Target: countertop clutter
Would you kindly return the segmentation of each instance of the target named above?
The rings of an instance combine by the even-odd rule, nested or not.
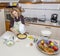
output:
[[[3,39],[6,38],[11,35],[11,36],[15,36],[13,33],[9,31],[5,32],[0,38],[0,55],[3,56],[51,56],[49,55],[47,55],[39,51],[36,47],[36,42],[33,42],[33,40],[28,38],[22,40],[18,39],[16,39],[16,36],[15,39],[15,44],[13,46],[9,47],[5,44]],[[42,37],[36,36],[33,37],[40,39]],[[60,54],[56,54],[58,55],[51,55],[52,56],[60,56]],[[16,40],[19,40],[18,43]]]
[[[56,27],[60,27],[60,23],[59,25],[60,22],[56,19],[57,20],[49,19],[51,20],[47,20],[45,15],[42,15],[44,16],[41,16],[41,18],[32,17],[34,18],[29,17],[25,17],[25,22],[31,24],[40,25],[49,26]],[[53,13],[52,15],[54,15]],[[54,22],[55,21],[57,22]]]
[[[40,22],[39,21],[35,22],[25,22],[29,24],[41,25],[47,26],[56,27],[60,28],[60,25],[57,23],[53,23],[49,21],[44,22]]]

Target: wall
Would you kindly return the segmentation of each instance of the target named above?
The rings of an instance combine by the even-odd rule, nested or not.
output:
[[[40,18],[42,15],[46,15],[47,20],[50,20],[51,16],[51,14],[56,13],[58,14],[58,20],[60,20],[60,4],[19,4],[19,7],[20,5],[23,9],[24,7],[25,12],[23,12],[23,15],[26,17],[36,17]]]
[[[4,13],[4,9],[0,9],[0,36],[6,31],[5,26],[5,20]]]

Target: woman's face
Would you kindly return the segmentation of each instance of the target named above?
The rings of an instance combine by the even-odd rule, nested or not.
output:
[[[18,12],[17,11],[13,11],[12,13],[14,17],[18,17]]]

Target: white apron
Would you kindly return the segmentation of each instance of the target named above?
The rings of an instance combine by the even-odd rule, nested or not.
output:
[[[25,25],[21,23],[21,21],[16,22],[15,20],[13,28],[14,27],[18,32],[22,34],[25,33]]]
[[[19,23],[20,25],[21,21],[16,22],[15,20],[13,28],[17,30],[18,32],[19,30]]]

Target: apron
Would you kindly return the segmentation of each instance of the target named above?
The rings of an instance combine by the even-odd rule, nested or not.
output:
[[[15,20],[14,24],[13,28],[14,26],[14,30],[15,28],[19,33],[19,26],[21,23],[21,21],[16,22]]]

